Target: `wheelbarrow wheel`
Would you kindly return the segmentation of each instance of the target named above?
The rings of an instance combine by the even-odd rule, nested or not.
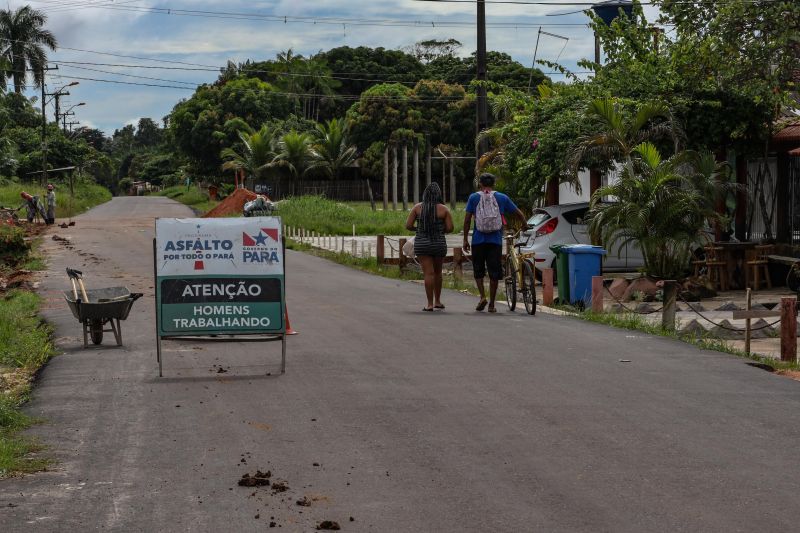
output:
[[[101,344],[103,339],[103,324],[102,320],[96,319],[90,321],[90,334],[92,342],[96,345]]]

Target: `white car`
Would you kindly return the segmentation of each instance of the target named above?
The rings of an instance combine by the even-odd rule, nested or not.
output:
[[[586,214],[590,205],[586,202],[581,203],[567,204],[536,208],[528,221],[528,229],[521,234],[519,242],[525,242],[522,248],[522,252],[535,252],[536,269],[555,268],[555,253],[550,250],[550,246],[561,244],[591,244],[587,229]],[[634,271],[644,265],[643,257],[640,249],[635,243],[621,244],[617,243],[603,258],[603,271]]]

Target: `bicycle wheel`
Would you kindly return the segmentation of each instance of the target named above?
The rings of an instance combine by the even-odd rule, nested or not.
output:
[[[522,287],[522,292],[525,308],[528,314],[535,315],[537,302],[536,298],[535,277],[533,269],[530,262],[526,261],[523,266]]]
[[[797,293],[800,293],[800,268],[795,264],[790,269],[786,279],[786,284],[789,289]]]
[[[510,311],[514,311],[516,306],[517,288],[517,272],[512,261],[508,260],[507,259],[505,267],[505,292],[508,306]]]

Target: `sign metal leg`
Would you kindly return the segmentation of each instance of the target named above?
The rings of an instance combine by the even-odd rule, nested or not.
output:
[[[282,349],[281,366],[281,374],[285,374],[286,362],[286,349],[287,341],[286,343],[287,336],[284,332],[282,335],[281,345]]]
[[[155,304],[155,321],[157,345],[157,359],[159,367],[159,377],[163,377],[162,355],[161,338],[159,330],[159,319],[158,290],[157,282],[158,284],[157,265],[157,243],[156,238],[153,238],[153,249],[154,287],[156,287],[156,297],[154,298]]]

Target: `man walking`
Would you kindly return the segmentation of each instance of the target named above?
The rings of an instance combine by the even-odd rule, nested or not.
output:
[[[499,280],[503,277],[502,264],[502,250],[504,215],[514,215],[523,221],[527,219],[507,195],[493,190],[496,179],[493,174],[485,173],[479,177],[480,191],[471,194],[467,203],[464,224],[464,235],[463,248],[468,254],[472,249],[472,259],[474,274],[481,300],[475,309],[482,312],[487,306],[490,313],[496,313],[495,301]],[[489,302],[485,297],[484,278],[488,271],[490,282]],[[468,238],[473,216],[475,220],[475,227],[473,233],[471,246]]]
[[[54,187],[52,184],[48,184],[47,188],[46,203],[47,209],[46,224],[50,225],[54,224],[55,218],[56,199],[54,191]]]

